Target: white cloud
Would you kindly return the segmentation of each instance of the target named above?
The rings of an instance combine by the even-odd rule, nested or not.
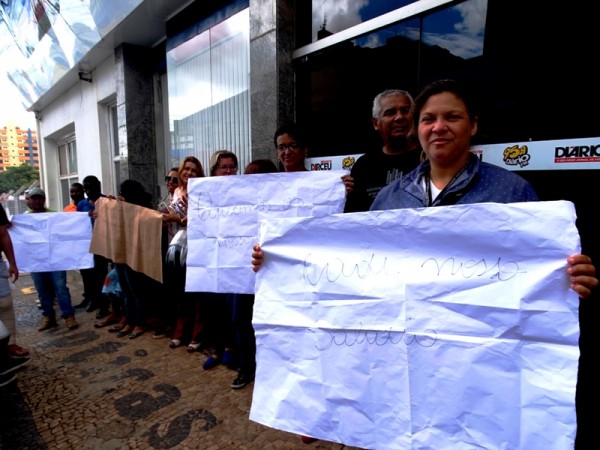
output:
[[[30,128],[35,131],[36,127],[35,116],[33,112],[28,112],[22,102],[22,99],[16,86],[9,81],[4,73],[0,78],[0,90],[3,94],[0,109],[0,127],[3,127],[11,123],[23,129]]]

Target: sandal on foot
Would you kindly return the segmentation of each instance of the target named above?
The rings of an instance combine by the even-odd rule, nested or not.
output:
[[[105,327],[109,325],[117,324],[118,323],[118,319],[105,319],[105,320],[95,323],[94,326],[96,328],[101,328]],[[111,330],[108,331],[111,332]]]
[[[201,344],[202,343],[197,343],[191,342],[187,347],[187,352],[192,353],[196,351],[200,348]]]
[[[9,355],[13,358],[24,358],[28,356],[29,355],[29,351],[23,347],[20,346],[16,344],[12,344],[8,345],[8,351]]]
[[[125,326],[125,324],[119,323],[108,329],[108,332],[113,333],[117,333],[121,331]]]
[[[131,332],[129,335],[129,339],[132,340],[137,338],[143,334],[144,334],[145,330],[143,329],[138,330],[140,331],[135,331],[135,329],[131,331]]]
[[[128,335],[132,332],[133,329],[129,327],[124,327],[119,331],[117,333],[117,337],[121,338]]]
[[[176,348],[180,346],[181,346],[181,340],[179,339],[172,339],[170,342],[169,347],[172,348]]]

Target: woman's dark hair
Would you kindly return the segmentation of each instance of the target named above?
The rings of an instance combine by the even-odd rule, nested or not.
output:
[[[284,124],[277,129],[274,135],[274,143],[275,149],[277,146],[277,138],[283,134],[287,134],[293,138],[300,147],[307,147],[307,141],[304,133],[302,129],[296,124]]]
[[[248,164],[244,170],[243,174],[275,173],[278,172],[277,166],[269,159],[257,159],[252,161]]]
[[[132,179],[127,179],[122,182],[120,186],[119,195],[124,198],[126,202],[134,204],[140,206],[149,208],[153,207],[151,205],[152,198],[151,194],[146,191],[140,182]]]
[[[478,110],[476,102],[471,93],[468,89],[456,81],[449,79],[445,79],[433,82],[425,87],[415,99],[413,106],[413,121],[414,131],[418,128],[420,117],[420,113],[424,105],[430,97],[444,92],[448,92],[453,94],[464,102],[471,121],[475,120],[478,116]]]

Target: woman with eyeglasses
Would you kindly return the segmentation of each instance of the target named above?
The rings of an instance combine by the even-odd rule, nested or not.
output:
[[[168,193],[166,197],[163,200],[170,202],[172,200],[175,190],[179,184],[178,171],[178,167],[172,167],[169,171],[165,178],[165,183]]]
[[[289,172],[306,171],[305,160],[308,150],[307,144],[302,132],[295,124],[288,124],[279,127],[275,133],[274,138],[278,161],[279,161],[285,172]]]
[[[218,176],[237,175],[238,167],[238,159],[236,155],[232,152],[228,150],[219,150],[214,152],[210,159],[210,176]]]
[[[277,153],[278,160],[285,172],[295,172],[308,170],[305,165],[305,161],[308,151],[308,145],[303,133],[295,124],[287,124],[278,128],[274,135],[274,142]],[[354,179],[348,174],[342,176],[342,181],[345,186],[347,194],[353,191]]]
[[[163,282],[162,286],[164,290],[163,294],[159,296],[158,302],[153,304],[156,318],[159,323],[155,329],[154,338],[161,338],[171,329],[175,321],[175,312],[170,304],[162,300],[169,295],[170,289],[170,283],[168,279],[169,274],[166,265],[166,256],[169,244],[172,240],[180,227],[179,223],[172,221],[171,222],[163,221],[163,230],[161,238],[161,245],[163,268]],[[157,208],[160,213],[169,213],[169,207],[172,202],[175,191],[179,185],[178,167],[171,167],[165,177],[165,184],[167,191],[167,195],[162,198]]]
[[[212,355],[203,363],[203,370],[209,370],[222,364],[233,370],[237,369],[237,358],[233,350],[234,334],[232,320],[232,308],[233,294],[229,294],[205,292],[204,315],[207,335],[212,341],[214,348]],[[211,155],[210,162],[210,176],[226,176],[237,175],[238,167],[238,159],[234,152],[227,150],[218,150]],[[190,352],[198,350],[201,344],[193,342],[187,347]]]

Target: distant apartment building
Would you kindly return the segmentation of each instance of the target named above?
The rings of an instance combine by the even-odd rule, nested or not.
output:
[[[23,129],[12,124],[9,124],[0,129],[0,173],[10,167],[17,166],[27,163],[39,169],[38,139],[36,131],[29,129]]]

